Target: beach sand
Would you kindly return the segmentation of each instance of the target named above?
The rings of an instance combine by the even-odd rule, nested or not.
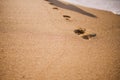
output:
[[[120,78],[120,16],[113,14],[109,12],[92,9],[79,6],[72,5],[68,3],[63,3],[56,0],[0,0],[0,80],[119,80]]]

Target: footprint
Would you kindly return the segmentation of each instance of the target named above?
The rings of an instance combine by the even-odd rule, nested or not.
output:
[[[83,29],[82,28],[74,30],[74,33],[78,35],[83,34],[85,33],[86,29]]]
[[[71,18],[71,17],[67,15],[63,15],[63,17],[67,18]]]
[[[63,16],[66,20],[70,20],[71,17],[67,15],[63,15]]]
[[[58,8],[56,7],[52,8],[58,10]]]
[[[43,0],[46,1],[50,1],[48,0]]]
[[[49,4],[54,5],[54,3],[50,2],[49,3]]]
[[[91,38],[96,37],[96,34],[94,33],[91,34],[83,35],[82,38],[88,40]]]

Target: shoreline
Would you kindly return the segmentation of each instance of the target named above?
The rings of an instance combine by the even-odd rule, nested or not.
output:
[[[106,2],[104,3],[104,4],[100,3],[104,1],[101,1],[100,2],[98,1],[94,2],[96,1],[89,3],[86,2],[86,3],[83,1],[77,1],[79,2],[75,1],[75,2],[71,0],[72,1],[61,0],[61,1],[69,3],[75,5],[82,6],[88,8],[99,10],[111,12],[116,15],[120,15],[120,12],[119,7],[118,9],[119,6],[117,2],[116,4],[114,0],[114,2],[108,2],[110,3]],[[108,5],[108,4],[111,5],[111,6],[107,7],[109,6],[104,6],[104,5]],[[98,3],[99,3],[99,5],[95,5]],[[116,6],[114,6],[115,4]],[[116,7],[117,5],[118,7]],[[120,3],[120,2],[119,1],[119,3]],[[105,3],[108,3],[106,4]],[[113,8],[114,8],[114,9],[113,10]]]

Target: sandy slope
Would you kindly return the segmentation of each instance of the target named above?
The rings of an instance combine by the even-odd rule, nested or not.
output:
[[[58,1],[50,0],[51,3],[52,1],[55,5],[50,5],[49,2],[42,0],[0,0],[0,80],[120,80],[120,49],[120,36],[119,38],[120,30],[120,16],[114,15],[111,13],[80,7],[78,8],[74,6],[62,5]],[[95,33],[98,35],[90,40],[83,39],[80,35],[76,35],[73,31],[78,28],[86,28],[86,34]],[[62,15],[67,15],[71,16],[70,20],[66,20]],[[52,8],[56,6],[58,7],[58,10]],[[89,14],[95,15],[97,17],[93,17]]]

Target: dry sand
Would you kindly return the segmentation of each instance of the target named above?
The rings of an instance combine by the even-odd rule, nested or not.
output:
[[[43,0],[0,0],[0,80],[120,80],[120,16],[118,16],[108,12],[91,9],[80,6],[74,6],[67,3],[62,3],[57,0],[51,0],[47,1]],[[74,30],[79,28],[83,28],[87,30],[84,34],[80,35],[74,34]],[[97,35],[88,40],[83,38],[82,35],[92,34],[93,32]],[[70,16],[66,18],[63,15]]]

